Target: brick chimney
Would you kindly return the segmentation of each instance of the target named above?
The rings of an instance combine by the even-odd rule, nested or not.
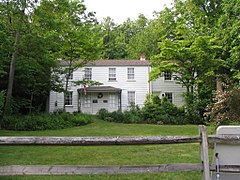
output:
[[[140,59],[141,61],[145,60],[145,55],[143,54],[140,55]]]

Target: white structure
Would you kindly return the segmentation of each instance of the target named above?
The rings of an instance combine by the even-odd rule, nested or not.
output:
[[[102,108],[104,108],[111,112],[118,110],[126,110],[132,102],[142,108],[143,107],[147,94],[159,94],[161,98],[163,94],[167,96],[174,103],[179,106],[182,105],[182,100],[180,95],[184,90],[172,80],[166,80],[166,77],[162,77],[153,82],[149,82],[149,73],[151,69],[149,61],[143,60],[99,60],[92,63],[88,63],[85,67],[77,69],[72,75],[69,84],[68,94],[65,100],[65,107],[67,112],[71,112],[80,111],[84,113],[95,114]],[[64,104],[64,97],[63,93],[52,92],[50,92],[49,105],[49,113],[63,108]],[[84,80],[93,80],[104,84],[100,86],[82,87],[84,86],[74,86],[71,81]]]
[[[216,169],[216,170],[220,172],[213,172],[212,175],[212,180],[216,180],[214,179],[221,180],[236,180],[240,179],[240,175],[239,173],[221,172],[221,169],[217,168],[220,165],[240,165],[240,145],[234,144],[227,144],[216,143],[215,146],[214,152],[215,156],[213,162],[214,165],[215,163]],[[217,128],[217,130],[216,134],[219,135],[240,135],[240,126],[221,126]]]
[[[161,77],[152,82],[152,94],[160,95],[158,96],[161,97],[161,98],[165,96],[174,104],[178,106],[182,106],[184,105],[183,98],[183,93],[186,92],[186,88],[183,88],[181,84],[177,84],[173,77],[172,72],[164,72],[164,73],[163,77]]]

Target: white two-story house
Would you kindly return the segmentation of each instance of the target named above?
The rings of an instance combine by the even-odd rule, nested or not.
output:
[[[92,114],[96,114],[101,108],[104,108],[111,112],[119,110],[125,110],[130,106],[130,102],[141,107],[143,106],[146,98],[146,94],[151,93],[151,87],[149,81],[148,83],[150,68],[149,61],[143,60],[98,60],[88,64],[84,67],[78,69],[74,71],[70,79],[68,92],[64,102],[64,97],[63,93],[59,93],[51,91],[49,101],[49,111],[52,112],[58,109],[62,109],[65,102],[65,107],[67,112],[75,112],[75,111]],[[71,85],[71,80],[81,80],[83,79],[87,80],[91,80],[98,81],[104,85],[98,86],[93,86],[89,87],[77,86]]]
[[[161,77],[155,81],[149,82],[149,75],[151,68],[149,61],[145,60],[98,60],[88,64],[84,67],[78,69],[72,73],[69,83],[68,92],[64,100],[64,94],[52,91],[51,90],[49,100],[49,112],[53,112],[59,109],[62,109],[65,102],[65,108],[67,112],[80,112],[92,114],[96,114],[100,109],[105,108],[110,112],[119,110],[123,111],[129,108],[131,103],[133,103],[141,108],[145,102],[147,94],[157,94],[162,98],[163,96],[167,96],[169,100],[178,106],[182,106],[183,102],[181,94],[186,90],[183,88],[172,79],[172,74],[167,72]],[[84,80],[94,80],[103,84],[99,86],[84,87],[86,86],[74,86],[71,81]]]

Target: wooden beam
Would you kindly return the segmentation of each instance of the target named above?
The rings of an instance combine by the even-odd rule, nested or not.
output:
[[[3,145],[58,145],[56,146],[62,145],[73,146],[106,145],[137,145],[158,144],[166,144],[187,143],[193,143],[200,142],[202,138],[198,137],[174,136],[147,136],[125,137],[59,137],[35,136],[29,137],[31,136],[20,137],[22,136],[10,137],[6,136],[4,137],[0,137],[0,146]]]
[[[209,163],[208,148],[208,144],[206,132],[206,127],[202,125],[200,125],[199,128],[199,133],[202,139],[201,146],[202,144],[201,149],[201,157],[203,165],[203,179],[206,180],[210,180],[210,170]]]
[[[211,135],[209,136],[208,137],[208,141],[212,143],[227,144],[236,144],[234,145],[238,144],[239,146],[240,142],[240,135]]]
[[[21,175],[69,175],[92,174],[129,174],[142,173],[165,172],[190,171],[199,171],[203,170],[203,168],[201,164],[160,164],[158,165],[144,165],[122,166],[77,166],[55,165],[48,165],[50,166],[44,165],[20,165],[4,166],[0,166],[0,176]]]
[[[158,144],[164,144],[187,143],[192,143],[201,142],[201,137],[176,136],[152,136],[120,137],[56,137],[50,136],[52,137],[44,136],[27,136],[23,137],[19,136],[14,137],[6,136],[0,137],[0,146],[3,145],[69,145],[83,146],[92,145],[135,145]],[[240,144],[240,135],[212,135],[207,137],[208,141],[212,143],[236,144]]]

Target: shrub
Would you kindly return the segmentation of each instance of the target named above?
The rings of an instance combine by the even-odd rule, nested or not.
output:
[[[59,108],[55,110],[54,109],[53,114],[61,114],[65,113],[65,110],[61,108]]]
[[[28,115],[22,116],[24,115],[18,116],[7,116],[2,118],[1,124],[0,124],[2,129],[14,130],[25,131],[46,130],[49,129],[60,129],[83,125],[93,122],[93,116],[81,114],[75,114],[75,115],[67,113],[63,113],[58,115],[54,114],[50,115],[48,114]]]
[[[108,115],[112,118],[113,122],[126,122],[127,120],[126,121],[123,113],[124,112],[119,111],[115,111],[109,114],[111,115]]]
[[[140,123],[142,122],[142,118],[141,111],[139,110],[132,112],[131,110],[129,111],[125,111],[124,113],[124,117],[125,123]]]
[[[103,108],[98,111],[97,115],[100,119],[105,120],[108,116],[109,118],[109,113],[107,109]]]
[[[184,108],[178,108],[167,99],[165,98],[161,99],[157,96],[148,96],[144,107],[141,109],[133,104],[130,105],[129,110],[123,112],[117,111],[111,113],[104,109],[99,110],[98,115],[99,118],[104,120],[113,122],[130,123],[140,123],[161,124],[176,124],[178,125],[183,124],[187,124],[190,122],[185,114]]]
[[[219,125],[223,125],[239,123],[240,121],[240,105],[239,107],[240,99],[240,88],[234,87],[229,87],[225,84],[226,88],[225,91],[221,92],[222,91],[216,92],[214,103],[208,106],[206,110],[207,112],[205,113],[206,119],[217,126]]]
[[[145,105],[142,109],[142,117],[144,122],[155,124],[185,124],[189,123],[188,119],[187,119],[183,108],[179,108],[172,103],[167,99],[166,98],[160,99],[158,96],[154,95],[152,97],[148,97],[145,103]]]
[[[72,118],[71,122],[75,125],[73,126],[79,126],[88,124],[92,122],[93,122],[93,117],[92,115],[84,114],[77,114]]]

